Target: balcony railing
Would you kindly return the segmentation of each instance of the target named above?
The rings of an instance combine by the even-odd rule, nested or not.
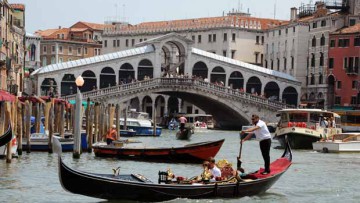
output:
[[[346,68],[346,73],[349,75],[358,75],[359,73],[359,67],[354,67],[352,68]]]

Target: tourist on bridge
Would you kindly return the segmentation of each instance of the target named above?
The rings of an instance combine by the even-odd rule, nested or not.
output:
[[[256,135],[256,139],[260,140],[259,141],[261,151],[265,164],[265,169],[263,173],[262,171],[263,176],[270,173],[270,155],[271,139],[271,135],[269,131],[265,122],[261,120],[260,120],[258,115],[252,115],[252,123],[254,127],[244,130],[241,131],[241,135],[248,133],[248,134],[245,138],[241,140],[241,144],[252,137],[253,133]]]
[[[106,139],[107,145],[109,145],[115,140],[116,140],[117,133],[116,130],[116,125],[112,125],[112,128],[109,129],[107,133]]]
[[[182,115],[179,119],[180,125],[180,129],[182,132],[185,128],[185,125],[187,121],[187,119],[183,116]]]

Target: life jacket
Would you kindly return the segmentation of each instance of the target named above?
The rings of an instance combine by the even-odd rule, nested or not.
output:
[[[116,130],[114,129],[112,129],[108,131],[106,138],[108,139],[115,140],[116,138]]]

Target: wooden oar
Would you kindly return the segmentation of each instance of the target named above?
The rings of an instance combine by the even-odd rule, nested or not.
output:
[[[237,170],[243,173],[244,171],[245,170],[241,167],[242,161],[241,162],[242,149],[242,144],[241,133],[240,135],[240,145],[239,156],[237,158]]]

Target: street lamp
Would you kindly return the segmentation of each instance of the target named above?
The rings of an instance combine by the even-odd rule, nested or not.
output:
[[[80,158],[81,150],[81,130],[82,118],[81,114],[82,108],[82,95],[80,90],[84,83],[84,80],[81,75],[76,78],[75,83],[78,88],[77,95],[76,93],[75,108],[75,122],[74,129],[75,127],[74,136],[74,145],[73,158]]]

